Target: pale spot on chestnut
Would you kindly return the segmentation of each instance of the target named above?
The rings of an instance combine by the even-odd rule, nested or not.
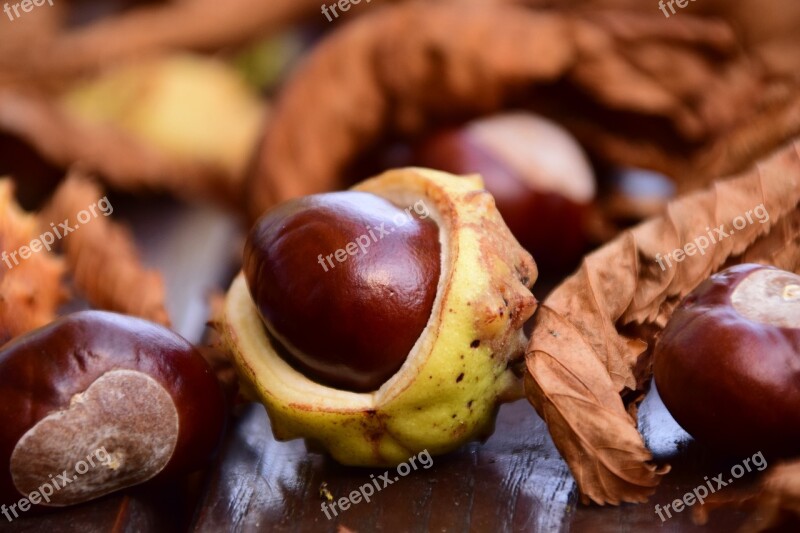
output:
[[[740,282],[731,295],[731,301],[734,308],[742,315],[755,322],[789,328],[800,328],[800,280],[800,276],[788,272],[777,270],[765,269],[754,272]]]
[[[171,483],[206,465],[216,449],[224,429],[225,403],[220,385],[205,359],[188,341],[166,328],[137,318],[99,311],[85,311],[68,315],[6,344],[0,352],[0,464],[0,503],[10,505],[42,488],[53,493],[33,505],[61,506],[81,503],[146,481]]]
[[[29,494],[51,480],[50,475],[75,471],[76,464],[82,461],[87,464],[88,470],[50,496],[49,506],[65,506],[97,498],[114,491],[141,483],[153,478],[165,468],[174,453],[179,431],[179,421],[176,407],[168,392],[152,378],[141,372],[126,370],[115,370],[102,375],[83,393],[75,395],[68,409],[53,413],[39,421],[19,440],[12,453],[10,468],[15,487],[21,494]],[[87,450],[90,454],[100,449],[110,450],[113,457],[111,462],[94,459],[94,466],[87,463]]]

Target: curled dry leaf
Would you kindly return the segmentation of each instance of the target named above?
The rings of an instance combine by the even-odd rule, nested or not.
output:
[[[61,283],[65,268],[63,261],[45,250],[32,254],[26,253],[28,259],[23,259],[18,252],[22,246],[29,246],[32,240],[39,237],[39,223],[35,216],[24,213],[15,202],[13,184],[9,179],[0,179],[0,251],[3,255],[0,264],[0,345],[12,338],[41,326],[55,319],[57,308],[67,300],[67,292]]]
[[[68,13],[68,5],[64,2],[54,2],[52,6],[48,5],[47,9],[38,9],[26,14],[23,22],[10,21],[3,15],[2,38],[0,38],[0,87],[22,87],[34,82],[36,86],[51,89],[61,86],[62,80],[55,80],[42,71],[32,79],[25,58],[32,54],[30,48],[49,41],[66,23]]]
[[[68,79],[74,75],[93,71],[98,67],[138,57],[182,49],[203,51],[216,50],[242,43],[269,32],[274,32],[319,12],[319,2],[315,0],[230,0],[223,5],[215,0],[193,0],[153,4],[101,19],[91,24],[74,27],[66,27],[66,9],[57,2],[46,10],[35,10],[25,16],[25,24],[29,25],[32,19],[48,16],[42,32],[38,32],[35,39],[21,39],[4,47],[14,53],[0,54],[0,82],[5,76],[36,84],[51,84],[53,79]]]
[[[104,216],[98,216],[64,237],[59,243],[63,247],[76,287],[91,304],[98,308],[142,317],[161,324],[169,325],[169,318],[165,308],[165,292],[162,277],[156,272],[146,270],[140,260],[131,235],[126,229]],[[78,213],[97,203],[105,196],[98,185],[74,170],[59,187],[41,217],[43,231],[49,230],[48,223],[52,222],[57,225],[63,221],[69,221],[67,225],[72,227]]]
[[[673,111],[677,126],[689,134],[698,124],[705,124],[714,132],[709,140],[699,136],[681,148],[674,145],[675,139],[664,132],[670,126],[654,124],[658,142],[653,143],[653,134],[634,136],[642,130],[615,127],[609,133],[608,120],[596,120],[597,109],[579,113],[563,114],[564,121],[598,152],[611,160],[658,169],[680,179],[684,187],[701,185],[719,176],[739,172],[800,132],[800,93],[797,73],[800,69],[800,35],[796,30],[800,20],[800,4],[792,0],[776,0],[766,3],[759,0],[707,0],[690,3],[685,8],[664,6],[669,18],[651,4],[637,0],[567,0],[558,4],[585,13],[586,31],[599,25],[616,36],[618,41],[597,42],[598,48],[583,48],[592,61],[579,63],[579,68],[597,69],[593,62],[614,66],[615,57],[622,57],[628,71],[615,74],[612,68],[597,73],[606,80],[588,78],[585,90],[607,92],[623,104],[627,94],[635,93],[638,97],[647,84],[656,84],[646,94],[657,96],[660,92],[662,105],[688,105],[695,113],[685,113],[678,107]],[[696,53],[698,45],[714,50],[726,59]],[[522,0],[527,4],[542,7],[551,6],[551,0]],[[709,63],[717,63],[719,68],[710,68]],[[737,53],[730,55],[734,42]]]
[[[317,47],[286,86],[271,121],[250,186],[251,216],[255,217],[277,200],[341,187],[347,182],[346,171],[381,138],[411,138],[443,123],[463,120],[511,107],[526,107],[551,117],[571,130],[589,151],[607,162],[654,169],[681,180],[687,189],[724,174],[737,171],[800,132],[800,98],[796,80],[773,77],[742,51],[733,28],[727,22],[684,14],[667,20],[656,8],[649,12],[589,10],[538,11],[511,2],[443,3],[407,2],[375,11],[342,28]]]
[[[734,28],[740,41],[756,61],[773,76],[788,75],[793,76],[800,66],[800,35],[796,30],[800,15],[800,4],[794,0],[772,0],[768,3],[761,0],[705,0],[701,2],[693,2],[682,8],[676,5],[670,6],[665,1],[662,16],[669,15],[671,22],[685,15],[700,15],[704,17],[713,17],[726,21]],[[651,13],[661,6],[638,0],[558,0],[559,5],[566,4],[573,8],[592,9],[613,9],[631,12]],[[553,4],[553,0],[522,0],[527,4],[543,7]],[[619,25],[627,31],[648,31],[644,28],[634,27],[627,29],[621,20]]]
[[[46,98],[20,92],[0,89],[0,129],[21,139],[36,149],[45,159],[63,168],[79,162],[83,167],[102,176],[105,181],[114,188],[133,192],[148,191],[166,191],[180,198],[191,200],[203,199],[227,205],[237,205],[242,192],[238,178],[220,168],[187,158],[171,156],[112,126],[90,122],[69,114],[56,103]]]
[[[343,27],[313,51],[285,89],[266,134],[265,144],[251,186],[251,214],[254,218],[273,202],[292,197],[336,188],[344,183],[344,171],[354,158],[388,131],[399,130],[407,134],[418,133],[436,121],[461,114],[465,116],[487,113],[499,109],[513,87],[518,89],[536,80],[552,80],[571,65],[575,52],[566,22],[561,17],[533,13],[519,6],[502,9],[492,5],[411,2],[375,11]]]
[[[535,316],[534,330],[526,356],[528,372],[525,383],[528,398],[547,423],[556,444],[572,470],[584,500],[599,503],[642,502],[652,493],[667,468],[656,468],[636,428],[635,415],[630,414],[621,395],[637,399],[650,377],[648,342],[654,333],[663,327],[680,300],[713,273],[726,266],[744,261],[768,263],[795,272],[800,266],[800,141],[790,144],[739,177],[715,182],[711,187],[671,202],[665,215],[649,221],[625,233],[585,258],[581,268],[551,293]],[[669,263],[663,257],[703,236],[707,243],[712,236],[716,239],[701,255],[696,244],[692,255]]]

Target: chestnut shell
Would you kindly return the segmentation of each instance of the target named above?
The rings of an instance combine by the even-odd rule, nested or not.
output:
[[[752,453],[760,451],[784,454],[800,452],[800,330],[753,321],[739,313],[732,305],[731,296],[738,285],[751,274],[762,269],[776,269],[760,265],[747,264],[734,267],[713,276],[704,282],[682,302],[661,334],[654,351],[654,377],[660,394],[667,408],[682,427],[698,440],[730,452]]]
[[[314,195],[284,203],[266,213],[251,230],[245,246],[244,269],[249,289],[265,325],[281,346],[284,359],[317,382],[346,390],[365,392],[376,390],[401,367],[429,320],[440,275],[441,262],[438,226],[430,220],[418,218],[413,209],[410,215],[387,200],[369,193],[349,191]],[[328,256],[360,239],[369,241],[369,247],[357,249],[342,262]]]
[[[0,502],[10,502],[22,497],[14,486],[9,469],[11,455],[18,442],[27,431],[51,413],[67,409],[75,395],[83,392],[100,377],[113,370],[132,370],[148,375],[159,383],[170,395],[178,412],[179,432],[177,443],[169,462],[153,481],[168,481],[200,468],[207,462],[219,444],[225,424],[226,410],[221,387],[205,360],[188,341],[168,329],[141,319],[100,311],[83,311],[66,316],[46,326],[15,339],[5,345],[0,355],[0,458],[5,465],[0,476]]]

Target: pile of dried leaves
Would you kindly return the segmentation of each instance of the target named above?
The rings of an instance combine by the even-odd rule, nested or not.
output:
[[[336,32],[313,52],[283,90],[268,130],[259,163],[251,181],[252,217],[283,198],[331,189],[347,182],[347,168],[382,138],[413,137],[443,123],[462,120],[511,107],[531,109],[550,116],[571,130],[594,156],[606,162],[660,170],[688,189],[697,188],[720,176],[741,170],[800,132],[797,61],[776,65],[764,58],[761,48],[743,49],[733,22],[685,13],[667,20],[657,9],[645,11],[597,6],[540,11],[513,2],[467,3],[453,2],[431,3],[409,2],[368,14]]]

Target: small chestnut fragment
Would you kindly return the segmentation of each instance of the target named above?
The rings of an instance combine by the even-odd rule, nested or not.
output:
[[[745,264],[730,268],[711,277],[685,298],[662,333],[655,347],[654,364],[655,381],[664,403],[679,424],[697,439],[731,452],[752,453],[756,451],[790,454],[800,453],[800,276],[768,266]]]
[[[191,344],[170,330],[140,319],[105,312],[87,311],[69,315],[6,344],[0,355],[0,457],[5,465],[0,476],[0,502],[8,504],[21,500],[50,482],[49,496],[41,501],[42,506],[58,507],[80,503],[150,480],[168,481],[202,467],[216,449],[224,427],[225,409],[221,388],[207,363]],[[56,488],[51,482],[64,472],[71,481]]]
[[[421,141],[414,149],[414,164],[458,174],[478,173],[483,177],[486,189],[495,198],[499,212],[520,244],[530,252],[543,270],[559,272],[576,266],[588,242],[584,227],[589,207],[594,198],[596,186],[593,170],[577,141],[561,127],[536,115],[524,113],[509,113],[476,120],[461,127],[440,131]]]
[[[439,278],[441,261],[438,226],[413,209],[405,210],[374,194],[350,191],[314,195],[286,202],[267,212],[251,230],[245,246],[244,270],[250,292],[266,327],[281,345],[284,358],[316,382],[347,390],[363,392],[376,390],[401,367],[429,320]]]

